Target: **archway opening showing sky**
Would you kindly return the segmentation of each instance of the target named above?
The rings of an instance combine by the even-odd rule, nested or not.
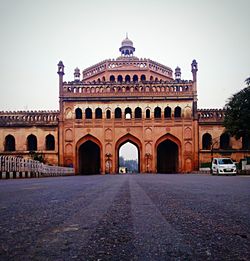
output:
[[[128,141],[129,142],[127,142],[120,146],[118,154],[119,156],[119,173],[138,173],[139,171],[139,152],[137,146],[132,143]]]

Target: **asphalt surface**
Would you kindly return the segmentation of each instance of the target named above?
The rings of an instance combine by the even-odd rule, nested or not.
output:
[[[250,260],[250,177],[237,176],[233,177],[221,177],[195,174],[191,175],[128,175],[84,176],[12,180],[0,180],[0,260],[151,260]]]

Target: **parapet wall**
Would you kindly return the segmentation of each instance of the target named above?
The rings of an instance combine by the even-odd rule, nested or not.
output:
[[[0,126],[4,126],[27,125],[35,125],[33,126],[40,125],[38,126],[45,125],[51,125],[53,126],[58,125],[58,121],[59,111],[0,111]]]
[[[163,82],[159,82],[131,83],[94,83],[88,84],[73,82],[68,83],[64,82],[63,89],[63,96],[77,96],[81,97],[96,96],[100,97],[105,96],[116,97],[120,96],[122,97],[126,96],[130,97],[133,96],[138,97],[138,94],[140,97],[155,96],[162,96],[166,97],[169,96],[174,97],[189,96],[189,97],[193,95],[193,81],[187,81],[181,80],[179,81]]]
[[[226,110],[224,109],[198,109],[198,115],[199,123],[207,123],[211,122],[218,123],[218,122],[222,123],[224,121],[225,113]]]

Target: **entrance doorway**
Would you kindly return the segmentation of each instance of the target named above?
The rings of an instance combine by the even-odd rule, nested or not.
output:
[[[92,174],[99,174],[100,172],[100,148],[97,144],[92,141],[89,140],[85,142],[79,147],[79,174],[83,175]]]
[[[118,172],[121,173],[138,173],[140,172],[139,165],[139,150],[137,146],[130,141],[126,141],[125,143],[121,144],[121,145],[118,150]]]
[[[177,173],[178,169],[178,145],[170,140],[165,140],[158,145],[157,150],[157,172],[160,173]]]

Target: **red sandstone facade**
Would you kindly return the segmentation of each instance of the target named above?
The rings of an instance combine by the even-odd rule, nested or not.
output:
[[[241,140],[237,141],[226,133],[222,125],[224,116],[224,110],[197,110],[197,75],[198,67],[195,60],[191,63],[192,80],[181,80],[181,68],[176,68],[173,77],[173,71],[168,67],[148,59],[139,59],[133,55],[135,49],[132,42],[127,37],[122,43],[120,50],[121,56],[116,59],[103,61],[84,70],[81,78],[80,71],[77,67],[74,73],[74,80],[70,82],[63,82],[64,68],[63,62],[58,63],[60,108],[58,112],[0,112],[0,153],[29,157],[31,149],[43,154],[48,163],[66,166],[74,166],[76,174],[103,173],[117,173],[119,166],[119,150],[122,145],[129,141],[137,147],[139,154],[139,172],[144,173],[187,173],[198,169],[201,164],[211,161],[211,154],[218,156],[229,156],[238,161],[245,156],[250,154],[248,149]]]

